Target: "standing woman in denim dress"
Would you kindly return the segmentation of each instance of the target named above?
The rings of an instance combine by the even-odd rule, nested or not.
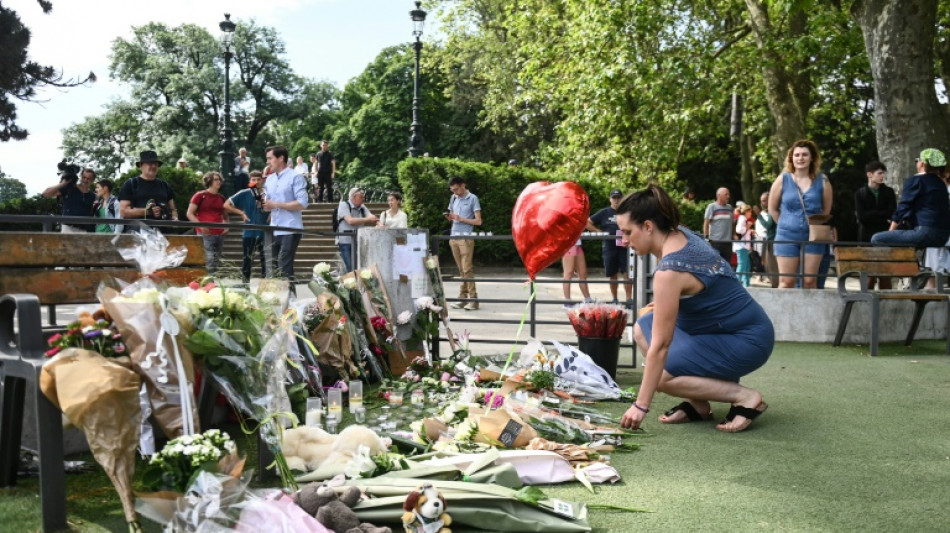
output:
[[[782,243],[778,241],[798,241],[807,242],[809,237],[808,216],[831,213],[833,198],[832,186],[824,175],[819,172],[821,160],[817,145],[809,140],[798,140],[787,152],[785,171],[779,175],[771,187],[769,197],[769,214],[778,221],[774,247],[779,273],[779,288],[794,288],[800,268],[801,243]],[[818,270],[827,245],[823,244],[809,243],[805,245],[803,288],[816,288]]]

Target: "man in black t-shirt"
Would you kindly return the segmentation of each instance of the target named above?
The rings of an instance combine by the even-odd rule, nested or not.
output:
[[[124,183],[118,195],[123,219],[179,220],[174,200],[174,193],[166,181],[157,178],[158,167],[163,163],[158,159],[156,152],[149,150],[141,152],[140,159],[136,164],[141,170],[141,175],[132,178]],[[125,227],[131,229],[129,225]]]
[[[623,196],[622,192],[618,189],[613,189],[610,194],[610,206],[600,210],[590,217],[587,223],[586,230],[604,232],[612,235],[616,235],[616,239],[605,240],[602,244],[602,251],[605,274],[611,280],[610,287],[613,303],[618,303],[617,297],[618,289],[618,273],[623,273],[626,279],[628,271],[628,259],[629,251],[627,247],[622,244],[623,238],[616,220],[617,216],[616,210],[619,206]],[[628,279],[624,282],[624,286],[628,306],[632,304],[632,281]]]
[[[333,195],[332,190],[336,172],[336,162],[332,154],[328,150],[328,141],[324,140],[321,143],[321,150],[316,154],[317,166],[316,172],[317,178],[317,202],[324,202],[324,191],[326,191],[326,202],[333,202]]]
[[[91,189],[96,177],[94,170],[88,168],[83,170],[78,180],[74,171],[80,167],[74,166],[70,174],[64,173],[59,184],[50,187],[43,191],[42,195],[47,198],[60,196],[62,201],[62,216],[78,216],[89,217],[94,216],[93,205],[96,199],[96,193]],[[93,231],[95,226],[61,224],[61,233],[83,233]]]

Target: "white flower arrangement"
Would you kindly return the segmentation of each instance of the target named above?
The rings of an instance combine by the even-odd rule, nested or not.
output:
[[[423,296],[416,299],[414,303],[417,310],[421,311],[427,309],[431,309],[434,304],[434,299],[428,296]]]
[[[316,264],[313,268],[313,273],[314,277],[321,277],[326,274],[328,274],[331,270],[331,266],[325,262],[321,262]]]
[[[143,288],[131,295],[125,295],[117,297],[113,300],[119,303],[150,303],[155,304],[160,302],[161,294],[156,288]]]
[[[400,313],[397,317],[396,321],[398,325],[404,325],[409,324],[413,316],[412,312],[407,310]]]
[[[237,448],[234,442],[227,433],[212,429],[204,433],[179,437],[168,442],[164,448],[150,460],[150,464],[162,466],[166,465],[170,466],[184,462],[188,464],[193,468],[197,468],[204,464],[218,461],[224,456],[235,452]]]
[[[471,442],[478,434],[479,428],[477,423],[473,418],[468,418],[456,426],[456,431],[454,439],[456,442],[465,443]]]
[[[427,445],[429,442],[425,432],[423,420],[417,420],[414,422],[410,423],[410,429],[412,432],[412,441],[422,445]]]

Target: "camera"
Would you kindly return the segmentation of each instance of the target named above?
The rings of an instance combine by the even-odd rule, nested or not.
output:
[[[58,174],[61,178],[61,182],[76,183],[78,180],[81,167],[75,164],[67,162],[65,158],[57,164]]]
[[[256,184],[252,182],[247,186],[251,191],[253,196],[257,203],[260,210],[264,210],[264,203],[265,199],[263,190]]]
[[[150,199],[146,204],[145,209],[147,218],[157,220],[171,220],[171,213],[167,203],[159,202]],[[158,216],[154,215],[153,208],[157,206],[159,208],[160,212]]]

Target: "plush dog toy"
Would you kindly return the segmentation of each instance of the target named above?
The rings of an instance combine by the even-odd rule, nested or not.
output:
[[[325,527],[335,533],[391,533],[391,529],[387,527],[377,527],[367,523],[361,523],[355,512],[351,509],[359,500],[361,496],[360,490],[355,487],[351,487],[338,497],[334,489],[326,483],[311,483],[299,491],[295,497],[295,502],[305,511],[313,516]]]
[[[403,515],[402,520],[406,533],[452,533],[447,526],[451,525],[451,517],[445,512],[446,508],[445,500],[432,484],[427,483],[422,485],[408,495],[403,507],[405,511]]]

